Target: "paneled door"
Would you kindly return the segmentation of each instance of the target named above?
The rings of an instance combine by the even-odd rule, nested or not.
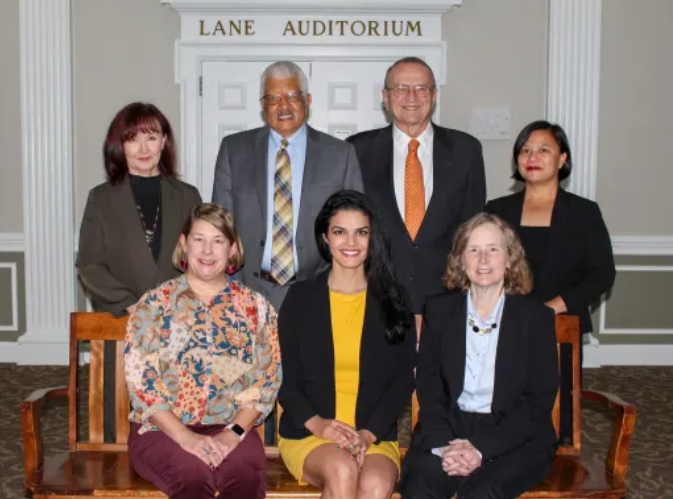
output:
[[[339,61],[318,60],[296,62],[309,77],[309,88],[313,100],[309,122],[314,128],[343,139],[354,133],[387,125],[381,102],[381,91],[386,70],[393,61]],[[221,141],[228,134],[261,126],[263,122],[259,100],[260,94],[260,77],[263,71],[272,61],[205,61],[202,65],[201,156],[201,181],[199,187],[204,200],[211,200],[216,158]],[[250,151],[251,159],[255,151]]]

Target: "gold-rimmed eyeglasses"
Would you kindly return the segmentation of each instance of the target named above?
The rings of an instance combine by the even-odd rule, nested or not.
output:
[[[296,103],[302,100],[304,94],[300,91],[295,92],[291,92],[286,94],[267,94],[262,96],[261,99],[262,102],[267,105],[278,105],[282,100],[286,100],[289,103]]]
[[[392,87],[385,88],[397,97],[405,97],[409,95],[412,90],[416,96],[421,98],[425,98],[431,95],[435,90],[435,86],[425,85],[415,85],[399,84]]]

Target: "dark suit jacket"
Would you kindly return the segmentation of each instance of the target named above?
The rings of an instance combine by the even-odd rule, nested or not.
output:
[[[395,266],[397,279],[406,289],[412,301],[411,306],[414,313],[420,313],[426,296],[442,292],[441,276],[445,273],[447,256],[452,246],[453,236],[459,225],[483,209],[486,198],[485,174],[481,145],[477,139],[463,132],[444,128],[434,125],[433,162],[433,192],[423,221],[415,240],[411,240],[396,202],[393,179],[393,125],[385,128],[360,133],[348,139],[355,147],[361,166],[365,190],[378,213],[384,230],[390,241],[392,259]]]
[[[217,158],[213,196],[213,201],[220,204],[232,212],[245,252],[245,264],[237,274],[243,283],[266,296],[277,310],[280,306],[289,286],[277,286],[259,277],[266,242],[267,218],[274,207],[267,207],[267,190],[268,182],[267,163],[269,131],[267,126],[226,136],[223,140]],[[338,139],[308,127],[307,144],[299,217],[297,224],[295,244],[298,258],[297,281],[309,279],[325,267],[325,261],[320,257],[314,238],[314,224],[316,216],[329,196],[342,189],[352,189],[362,191],[362,180],[359,165],[352,146]]]
[[[163,176],[161,184],[162,220],[162,235],[160,256],[156,263],[146,241],[128,177],[115,186],[107,182],[92,189],[89,194],[80,229],[79,246],[76,264],[82,284],[91,296],[94,310],[110,313],[116,317],[124,316],[127,307],[136,303],[144,293],[178,274],[171,262],[180,231],[193,206],[201,204],[201,198],[196,188],[181,181]]]
[[[279,314],[279,335],[283,365],[283,380],[279,394],[280,402],[284,410],[280,422],[280,435],[285,438],[300,439],[311,435],[303,424],[315,415],[332,420],[336,415],[335,398],[335,367],[330,308],[329,291],[327,280],[329,272],[325,271],[314,279],[297,283],[290,288]],[[392,441],[397,439],[397,419],[410,399],[414,388],[414,375],[416,334],[410,327],[405,333],[405,338],[402,343],[391,345],[385,340],[384,315],[379,303],[368,291],[360,351],[360,385],[357,400],[355,419],[357,428],[370,430],[377,438],[377,442],[383,440]]]
[[[552,213],[547,254],[542,274],[539,278],[540,289],[534,289],[531,296],[545,302],[561,295],[570,314],[580,316],[580,326],[582,333],[593,331],[588,307],[595,302],[613,285],[616,273],[610,237],[598,205],[594,202],[559,189]],[[489,212],[498,215],[511,225],[516,231],[520,230],[525,191],[489,201],[485,209]]]
[[[536,300],[525,296],[507,295],[505,302],[497,343],[495,377],[491,417],[480,420],[475,433],[469,440],[482,453],[484,461],[508,453],[521,446],[540,451],[553,450],[557,441],[551,417],[558,386],[557,354],[555,332],[555,320],[553,311]],[[463,390],[466,359],[466,329],[467,299],[464,293],[449,293],[429,298],[425,308],[417,372],[417,391],[420,407],[421,446],[426,450],[447,445],[449,441],[457,437],[451,426],[451,411],[459,410],[457,401]]]

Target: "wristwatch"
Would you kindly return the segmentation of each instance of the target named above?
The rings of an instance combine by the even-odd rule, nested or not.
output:
[[[225,430],[228,429],[232,430],[232,432],[238,436],[238,438],[242,440],[246,434],[246,433],[243,427],[237,424],[231,423],[226,426],[225,425]]]

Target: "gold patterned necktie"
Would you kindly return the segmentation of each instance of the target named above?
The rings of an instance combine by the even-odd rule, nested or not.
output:
[[[292,200],[291,165],[289,155],[287,151],[288,141],[283,139],[275,161],[274,204],[272,235],[271,267],[270,273],[280,286],[286,284],[295,274],[293,255],[293,217]]]
[[[423,169],[417,153],[420,144],[418,140],[413,139],[409,142],[408,149],[408,153],[405,164],[405,183],[404,190],[405,194],[404,199],[405,205],[404,218],[407,229],[412,240],[415,240],[423,220],[425,213],[425,191],[423,177]]]

